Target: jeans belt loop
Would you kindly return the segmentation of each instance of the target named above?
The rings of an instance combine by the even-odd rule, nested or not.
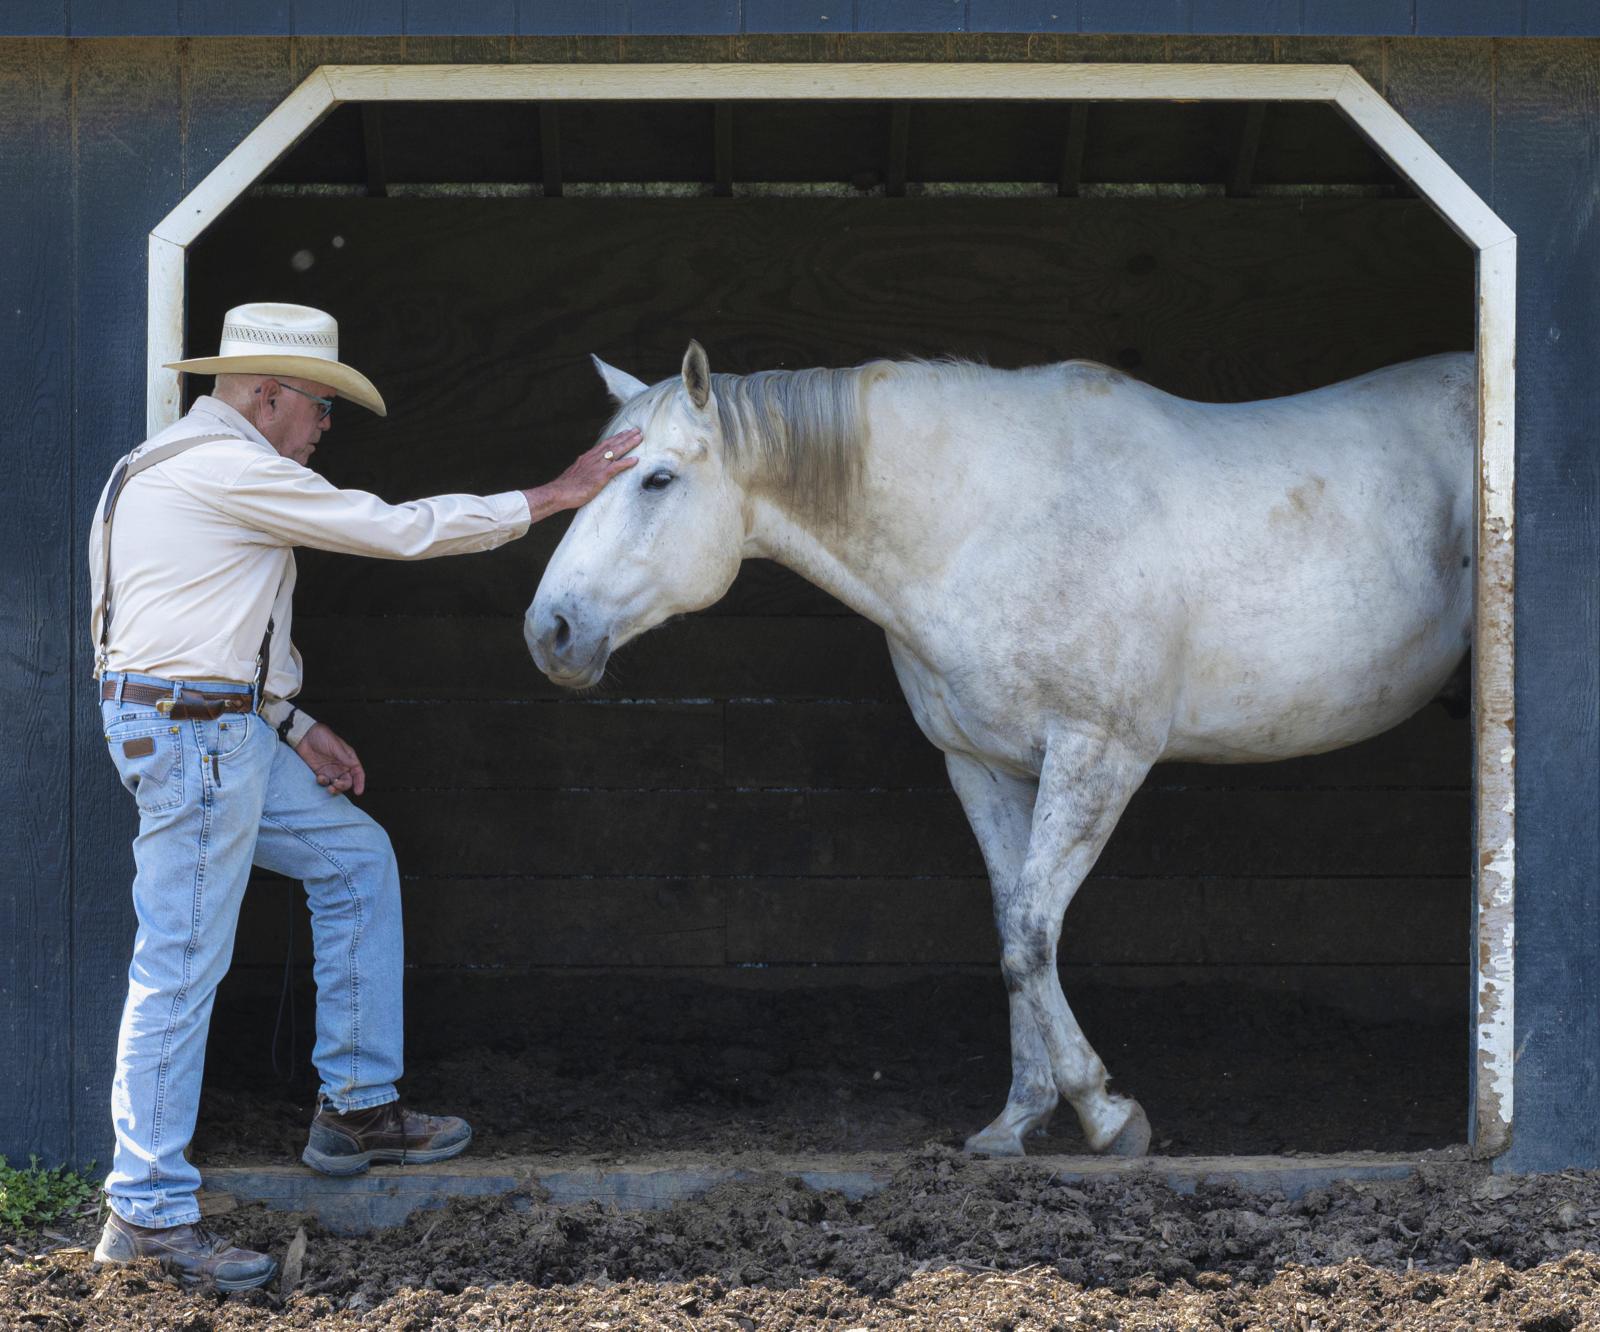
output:
[[[122,672],[118,675],[115,699],[115,706],[120,709],[123,704],[123,692],[127,682],[127,672]]]

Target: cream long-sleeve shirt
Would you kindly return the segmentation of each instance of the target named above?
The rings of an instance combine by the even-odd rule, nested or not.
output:
[[[296,576],[293,546],[396,559],[412,559],[489,550],[526,533],[531,521],[526,499],[518,490],[490,496],[448,495],[391,505],[368,492],[338,489],[311,470],[281,455],[243,416],[216,398],[203,395],[185,417],[141,446],[137,453],[180,439],[227,433],[231,438],[201,444],[138,474],[123,487],[113,525],[109,640],[104,661],[97,659],[95,672],[128,671],[172,679],[252,682],[269,617],[274,625],[270,660],[265,678],[263,715],[276,727],[289,716],[302,680],[302,662],[291,641],[292,599]],[[92,638],[99,653],[104,491],[90,536]],[[296,744],[313,722],[298,712],[287,734]]]

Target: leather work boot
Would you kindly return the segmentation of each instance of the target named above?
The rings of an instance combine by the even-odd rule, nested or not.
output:
[[[220,1291],[237,1291],[257,1287],[269,1281],[277,1271],[277,1264],[270,1256],[236,1246],[200,1223],[157,1229],[135,1225],[113,1212],[107,1221],[93,1256],[96,1263],[122,1264],[141,1259],[155,1259],[188,1286],[211,1280]]]
[[[447,1160],[462,1153],[471,1141],[471,1127],[459,1117],[434,1117],[406,1110],[396,1101],[372,1108],[341,1115],[326,1103],[320,1107],[311,1125],[308,1144],[302,1154],[303,1163],[332,1177],[359,1174],[373,1164],[424,1164]]]

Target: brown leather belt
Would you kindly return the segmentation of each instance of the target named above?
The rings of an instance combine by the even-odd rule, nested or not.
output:
[[[226,714],[254,711],[254,701],[252,693],[212,693],[182,685],[176,701],[170,688],[126,682],[121,688],[121,699],[126,702],[154,705],[161,714],[176,720],[210,720]],[[105,680],[102,684],[102,700],[118,699],[118,683]]]

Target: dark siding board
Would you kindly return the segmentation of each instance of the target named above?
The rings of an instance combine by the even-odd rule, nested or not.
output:
[[[1467,895],[1459,884],[1422,880],[1352,884],[1335,881],[1141,881],[1091,875],[1067,911],[1058,955],[1062,966],[1466,965]],[[982,878],[866,881],[735,881],[724,886],[728,960],[733,963],[860,965],[997,965],[999,954],[988,885]],[[1381,914],[1393,927],[1380,933],[1370,930],[1370,920]]]
[[[1085,32],[1113,34],[1130,33],[1170,33],[1187,31],[1189,0],[1081,0],[1081,30]]]
[[[1526,36],[1569,37],[1594,36],[1600,33],[1600,16],[1591,0],[1524,0],[1526,18],[1525,29]]]
[[[856,30],[860,32],[952,32],[964,30],[965,0],[856,0]]]
[[[298,36],[291,44],[294,82],[296,86],[318,67],[325,64],[387,64],[404,62],[407,44],[401,36],[359,36],[329,35],[325,36]]]
[[[328,35],[377,36],[398,35],[404,32],[405,0],[293,0],[295,35]]]
[[[1493,112],[1495,43],[1489,40],[1457,40],[1426,38],[1401,38],[1389,43],[1387,98],[1480,197],[1489,200],[1493,194],[1495,166]]]
[[[995,32],[1077,32],[1079,28],[1079,0],[969,0],[967,30],[972,33]]]
[[[630,702],[568,699],[538,701],[373,702],[350,700],[318,703],[315,714],[357,745],[372,776],[394,787],[550,789],[565,787],[628,789],[699,786],[797,789],[944,788],[944,760],[917,728],[905,703],[893,699],[879,702],[783,701]],[[1410,787],[1465,791],[1469,772],[1469,727],[1430,707],[1408,723],[1368,742],[1332,753],[1271,764],[1163,764],[1153,769],[1146,786],[1167,790],[1222,787],[1240,792],[1287,788],[1393,790]],[[461,743],[462,737],[497,735],[493,748]]]
[[[1415,0],[1415,30],[1418,35],[1448,37],[1471,35],[1480,37],[1519,36],[1523,30],[1523,0]]]
[[[1380,37],[1314,35],[1281,39],[1278,44],[1278,59],[1285,64],[1310,63],[1349,64],[1381,93],[1383,85],[1387,42]],[[1268,113],[1276,117],[1288,104],[1280,103]],[[1333,108],[1319,108],[1337,115]]]
[[[959,804],[950,790],[793,791],[669,790],[635,793],[624,802],[609,791],[401,790],[370,787],[362,803],[390,832],[404,873],[434,876],[581,875],[622,876],[755,875],[843,877],[980,875],[983,866]],[[1100,872],[1128,877],[1457,877],[1471,859],[1467,800],[1461,792],[1414,792],[1402,803],[1387,791],[1261,791],[1247,805],[1231,790],[1141,791],[1130,804],[1099,861]],[[1264,837],[1263,828],[1293,830],[1293,836]]]
[[[945,781],[943,756],[920,734],[906,705],[900,702],[866,703],[730,701],[726,706],[724,772],[727,785],[739,787],[942,787]],[[1225,788],[1241,791],[1302,786],[1317,789],[1389,789],[1412,786],[1465,791],[1470,777],[1470,729],[1465,720],[1450,719],[1441,707],[1429,707],[1398,728],[1360,744],[1326,754],[1267,764],[1160,764],[1151,771],[1145,786],[1164,789]]]
[[[181,33],[180,0],[142,0],[136,5],[130,5],[127,0],[71,0],[71,35],[76,37],[159,36],[176,36]]]
[[[518,0],[518,34],[533,36],[552,35],[623,34],[627,32],[627,0]]]
[[[739,0],[628,0],[629,34],[666,36],[732,34],[740,32]]]
[[[407,0],[405,11],[405,27],[408,35],[424,35],[513,34],[517,29],[516,0]]]
[[[181,0],[181,35],[197,37],[259,35],[286,36],[292,32],[292,0],[253,0],[248,4],[242,4],[237,0]]]
[[[97,497],[114,460],[145,435],[146,235],[181,195],[180,42],[130,38],[77,44],[78,282],[75,410],[77,425],[71,566],[78,588],[87,588],[86,533]],[[79,1158],[109,1162],[111,1135],[107,1099],[133,933],[130,842],[135,824],[132,803],[117,781],[99,729],[97,706],[86,685],[77,689],[74,791],[74,1093],[75,1149]],[[87,618],[80,596],[74,619],[73,671],[80,677],[92,667]]]
[[[0,20],[0,34],[8,36],[51,36],[62,37],[68,35],[67,0],[9,0],[4,15]]]
[[[733,879],[537,878],[468,879],[407,877],[404,882],[408,968],[772,966],[995,966],[999,953],[986,878]],[[1067,913],[1059,958],[1064,966],[1448,966],[1461,968],[1465,987],[1468,899],[1464,883],[1438,880],[1137,880],[1090,876]],[[240,924],[235,967],[280,967],[284,949],[284,891],[300,896],[299,886],[263,876],[251,882]],[[295,956],[311,956],[307,912],[296,902]],[[1386,920],[1383,932],[1369,928],[1375,917]]]
[[[1303,8],[1302,32],[1309,35],[1407,35],[1413,32],[1414,0],[1302,0]]]
[[[68,1043],[71,1026],[70,794],[72,787],[73,680],[81,664],[73,655],[70,628],[74,599],[67,551],[71,533],[73,255],[72,251],[71,60],[68,42],[59,38],[0,40],[0,178],[22,185],[0,191],[0,384],[0,461],[8,478],[0,493],[3,568],[0,583],[0,715],[6,719],[10,756],[0,768],[0,807],[6,811],[6,835],[0,843],[0,1052],[8,1073],[0,1082],[0,1154],[20,1163],[36,1151],[49,1165],[72,1159]]]
[[[1587,0],[839,0],[592,0],[477,0],[465,18],[445,0],[273,0],[247,5],[238,0],[158,0],[135,7],[122,0],[73,0],[69,21],[67,0],[11,0],[0,17],[0,35],[83,36],[379,35],[511,32],[532,36],[615,34],[674,35],[840,31],[985,33],[1056,32],[1169,34],[1219,32],[1253,35],[1381,35],[1574,37],[1600,35],[1600,16]]]
[[[407,60],[428,63],[460,64],[487,63],[506,63],[511,57],[511,37],[507,34],[484,35],[475,34],[451,36],[408,36],[405,40]],[[408,147],[407,136],[387,132],[388,115],[385,116],[384,154],[387,162],[396,151]],[[524,112],[530,120],[534,113],[532,108],[524,104],[498,104],[510,118]],[[435,109],[448,113],[447,105],[434,104]],[[458,140],[456,148],[463,147]]]
[[[892,699],[900,697],[881,629],[857,617],[690,617],[642,637],[617,653],[599,695],[608,698],[773,697]],[[522,638],[520,617],[297,617],[293,634],[307,664],[306,708],[315,714],[318,699],[552,699],[568,696],[535,670]]]
[[[852,30],[852,0],[743,0],[743,29],[749,33],[847,32]]]
[[[1166,42],[1171,61],[1235,64],[1247,63],[1258,64],[1273,63],[1276,57],[1276,42],[1274,38],[1227,34],[1175,35]],[[1223,112],[1227,109],[1219,106],[1210,109]],[[1230,163],[1233,144],[1230,144]]]
[[[1196,34],[1291,34],[1300,32],[1299,0],[1192,0],[1189,31]]]
[[[557,789],[564,787],[631,790],[667,787],[711,787],[724,785],[723,743],[724,711],[722,703],[640,703],[614,706],[571,699],[544,703],[328,704],[315,713],[358,749],[371,781],[389,787]]]
[[[1503,1161],[1507,1169],[1538,1170],[1600,1165],[1600,1040],[1600,648],[1600,455],[1593,424],[1600,419],[1600,388],[1593,370],[1600,353],[1600,232],[1594,227],[1596,138],[1600,133],[1600,42],[1500,43],[1496,101],[1496,208],[1519,235],[1519,350],[1517,370],[1517,882],[1516,1091],[1513,1146]]]
[[[188,43],[185,54],[184,189],[191,191],[295,88],[289,40],[242,39],[238,40],[199,40]],[[216,333],[212,330],[190,330],[195,348]]]

